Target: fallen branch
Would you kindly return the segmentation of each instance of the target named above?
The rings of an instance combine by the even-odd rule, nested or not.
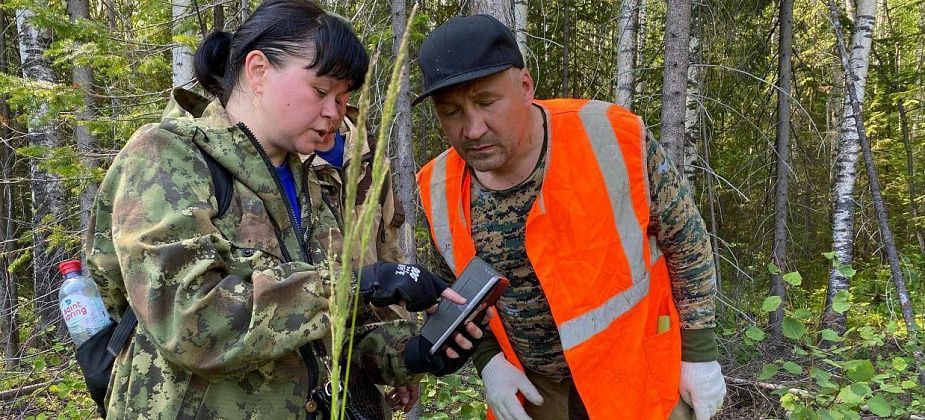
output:
[[[0,391],[0,401],[14,399],[23,395],[27,395],[37,390],[62,382],[62,378],[53,380],[37,384],[29,385],[4,391]]]
[[[740,385],[748,385],[760,388],[774,391],[779,390],[786,390],[786,392],[803,397],[811,397],[812,394],[804,390],[796,388],[791,388],[781,385],[769,383],[755,381],[731,377],[725,376],[727,383],[730,383]]]

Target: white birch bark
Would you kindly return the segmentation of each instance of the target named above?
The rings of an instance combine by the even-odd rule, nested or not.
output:
[[[172,83],[174,87],[183,87],[191,84],[194,78],[193,61],[193,50],[188,46],[175,42],[171,49],[172,55]],[[172,0],[172,12],[173,32],[174,36],[187,34],[184,28],[185,15],[190,11],[190,0]]]
[[[853,260],[854,242],[855,190],[860,144],[857,127],[851,107],[850,96],[846,87],[843,103],[842,118],[835,165],[833,193],[833,249],[836,259],[842,264],[851,264]],[[850,65],[854,81],[855,93],[862,106],[869,67],[869,59],[876,12],[876,0],[858,0],[855,18],[855,29],[850,46]],[[834,268],[830,273],[822,326],[842,333],[846,327],[846,315],[832,311],[832,302],[838,292],[848,290],[850,279]]]
[[[38,344],[51,338],[43,332],[48,325],[57,324],[56,332],[63,335],[66,330],[57,309],[56,286],[58,275],[55,265],[65,257],[61,246],[53,246],[48,242],[49,226],[59,223],[63,223],[66,218],[65,197],[65,188],[58,176],[40,167],[39,162],[33,159],[30,163],[31,187],[31,198],[33,242],[32,257],[36,314],[38,318],[35,328]],[[35,17],[35,13],[28,9],[16,9],[16,21],[19,37],[19,45],[23,77],[36,82],[50,84],[54,82],[54,74],[49,61],[44,55],[51,38],[47,30],[33,25],[32,21]],[[30,145],[38,146],[47,150],[61,146],[61,142],[54,128],[54,116],[50,114],[49,104],[43,101],[36,109],[32,110],[28,124],[28,139]]]

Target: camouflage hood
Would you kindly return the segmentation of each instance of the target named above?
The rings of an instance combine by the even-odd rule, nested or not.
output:
[[[211,156],[215,161],[228,170],[230,175],[262,199],[270,215],[280,227],[290,225],[287,203],[274,177],[272,165],[259,143],[242,129],[242,124],[232,124],[225,109],[218,100],[209,100],[193,92],[180,88],[175,88],[163,113],[160,127],[183,138],[190,138],[202,152]],[[293,170],[299,192],[303,190],[307,174],[299,158],[294,155],[289,155],[289,166]],[[290,255],[298,259],[309,259],[300,251],[299,240],[283,230],[283,241]]]

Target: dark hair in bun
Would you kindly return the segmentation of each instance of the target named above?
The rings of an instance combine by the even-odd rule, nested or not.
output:
[[[319,76],[329,76],[349,81],[351,91],[362,86],[369,63],[369,55],[347,21],[338,17],[328,14],[312,0],[269,0],[262,3],[233,35],[225,32],[213,32],[206,37],[196,52],[195,61],[196,77],[205,90],[226,104],[239,79],[239,74],[248,53],[255,50],[262,51],[273,66],[280,66],[289,55],[313,60],[309,68],[315,69]]]
[[[194,69],[196,77],[202,87],[210,94],[220,98],[224,98],[223,80],[228,63],[232,38],[232,34],[221,31],[213,31],[205,38],[199,47],[194,58]]]

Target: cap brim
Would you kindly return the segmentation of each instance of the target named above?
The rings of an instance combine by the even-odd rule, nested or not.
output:
[[[515,66],[515,64],[501,64],[503,65],[494,66],[481,69],[461,74],[448,78],[437,83],[429,89],[423,92],[412,101],[411,105],[414,106],[441,89],[491,75],[508,69]]]

